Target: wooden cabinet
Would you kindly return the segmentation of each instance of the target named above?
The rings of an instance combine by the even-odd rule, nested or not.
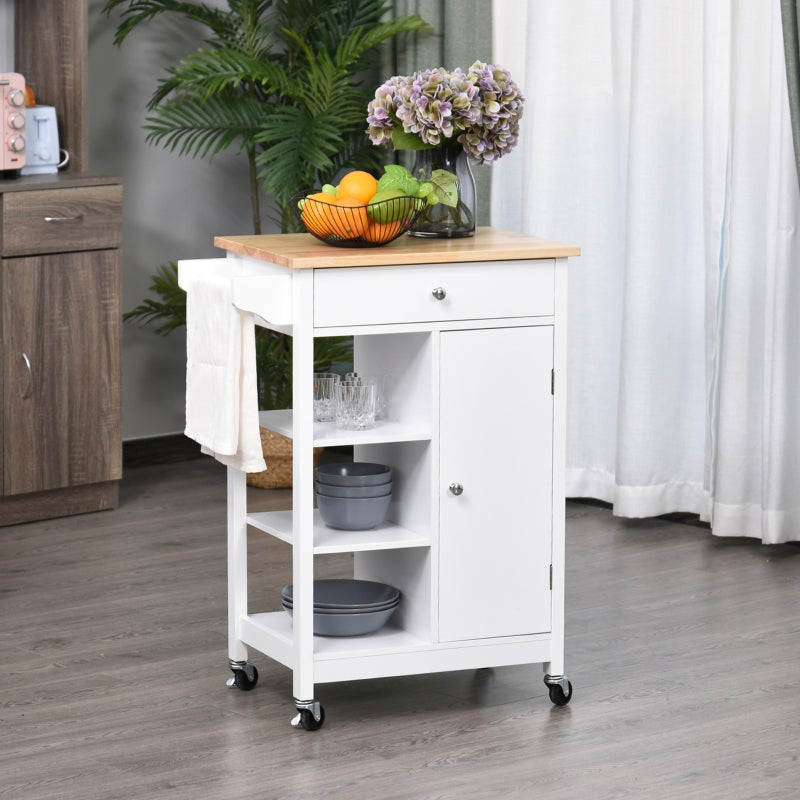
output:
[[[51,181],[14,180],[0,186],[0,333],[2,364],[2,408],[0,521],[2,525],[116,507],[121,467],[121,259],[120,255],[122,188],[117,179],[55,176]]]
[[[542,663],[552,701],[563,705],[571,696],[571,686],[564,674],[564,460],[564,395],[565,360],[566,262],[579,248],[491,229],[479,229],[474,239],[457,241],[415,240],[367,251],[341,250],[313,242],[308,235],[218,238],[229,257],[217,260],[216,274],[229,277],[234,304],[255,315],[258,324],[282,330],[294,336],[294,409],[260,412],[260,424],[294,438],[294,482],[292,511],[248,512],[244,474],[228,468],[229,659],[236,685],[250,689],[256,677],[247,656],[249,646],[292,668],[297,725],[316,729],[322,717],[314,686],[324,682],[525,663]],[[352,444],[356,459],[392,466],[392,500],[385,523],[365,532],[328,529],[314,509],[312,447]],[[388,376],[389,416],[368,431],[341,431],[331,423],[314,423],[311,405],[314,337],[353,335],[355,368],[360,374]],[[367,637],[313,636],[314,559],[328,553],[352,553],[354,578],[385,582],[400,590],[402,599],[389,624]],[[277,537],[293,546],[293,618],[280,610],[247,608],[247,543],[248,529]],[[210,262],[181,261],[178,272],[186,286],[188,272],[209,269]]]
[[[71,154],[67,168],[55,174],[24,176],[4,174],[0,180],[0,490],[0,526],[116,507],[122,468],[121,395],[121,274],[122,188],[120,179],[88,173],[88,5],[85,0],[14,0],[15,68],[35,90],[38,103],[56,107],[61,147]]]

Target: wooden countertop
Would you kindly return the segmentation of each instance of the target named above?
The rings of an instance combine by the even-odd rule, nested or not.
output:
[[[480,226],[473,237],[453,239],[442,239],[402,236],[385,246],[368,248],[345,248],[326,245],[307,233],[262,235],[218,236],[213,240],[216,247],[294,269],[397,265],[574,257],[580,255],[580,247],[529,235]]]
[[[75,172],[64,171],[56,173],[23,176],[5,177],[0,178],[0,194],[41,190],[47,190],[67,188],[82,188],[89,186],[116,184],[121,183],[121,178],[93,173]]]

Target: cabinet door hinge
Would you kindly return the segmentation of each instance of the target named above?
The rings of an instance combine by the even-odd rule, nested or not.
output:
[[[554,565],[550,564],[549,571],[549,577],[550,589],[552,592],[553,586],[553,566]]]
[[[555,372],[553,368],[551,371],[551,395],[554,395],[555,381]]]

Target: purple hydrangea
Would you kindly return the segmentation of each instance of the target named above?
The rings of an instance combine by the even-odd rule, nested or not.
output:
[[[400,127],[406,135],[416,136],[424,146],[436,147],[457,141],[477,163],[492,163],[507,153],[517,144],[524,97],[506,69],[476,61],[465,74],[459,67],[450,73],[442,68],[416,72],[410,76],[394,76],[378,88],[368,107],[368,134],[374,145],[388,144],[393,138],[393,132]]]

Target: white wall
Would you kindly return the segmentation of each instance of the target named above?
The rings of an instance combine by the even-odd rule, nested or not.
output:
[[[213,236],[252,233],[247,167],[242,159],[226,153],[210,163],[176,155],[145,143],[144,123],[147,103],[166,67],[197,47],[202,34],[180,19],[170,20],[169,14],[139,28],[119,48],[112,44],[116,21],[101,14],[102,0],[91,0],[89,8],[89,49],[90,167],[93,172],[122,176],[124,183],[124,310],[135,307],[147,294],[152,273],[159,264],[180,259],[223,255],[213,247]],[[150,329],[127,324],[123,335],[123,434],[126,440],[184,431],[185,338],[181,330],[162,338]],[[264,232],[278,230],[265,222]]]

